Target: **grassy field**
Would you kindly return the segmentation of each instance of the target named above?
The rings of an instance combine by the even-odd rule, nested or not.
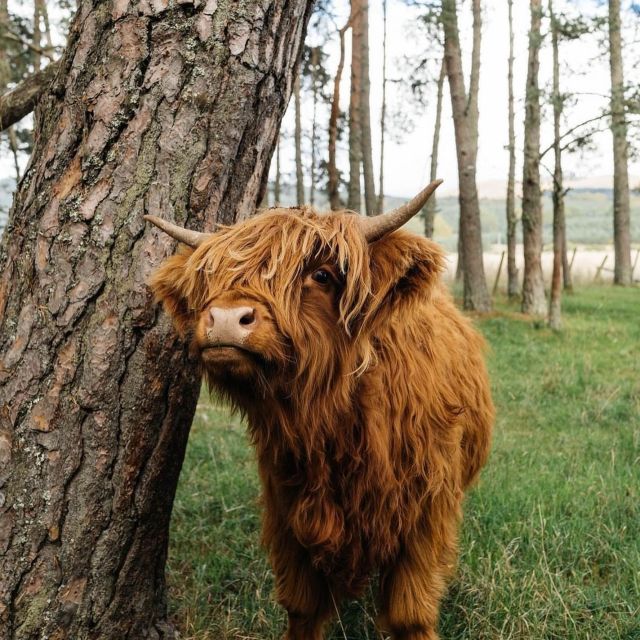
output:
[[[469,494],[466,504],[458,571],[443,605],[440,628],[443,640],[528,639],[640,640],[640,291],[600,287],[582,290],[564,301],[565,331],[557,335],[518,314],[515,305],[500,304],[497,313],[478,322],[490,345],[489,361],[498,413],[492,456],[478,486]],[[239,420],[202,401],[193,429],[175,505],[168,575],[173,615],[185,638],[196,640],[277,639],[284,628],[284,615],[272,600],[272,576],[259,544],[258,485],[252,453]],[[348,604],[331,634],[334,640],[381,638],[374,630],[375,598],[370,594],[366,601]]]

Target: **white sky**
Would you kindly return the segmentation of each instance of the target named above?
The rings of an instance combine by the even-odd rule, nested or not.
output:
[[[480,113],[479,130],[478,183],[505,181],[508,169],[507,132],[507,63],[509,43],[507,0],[483,0],[483,25],[479,106]],[[607,104],[610,87],[608,55],[603,55],[595,35],[577,42],[561,43],[561,91],[602,94],[576,96],[577,103],[568,110],[566,129],[599,113]],[[385,144],[385,192],[392,195],[410,195],[416,192],[428,178],[435,111],[435,80],[424,113],[415,115],[415,129],[398,143],[388,135]],[[432,51],[431,57],[440,58],[438,43],[420,42],[412,34],[417,11],[398,0],[388,0],[388,76],[397,78],[401,72],[398,61],[404,55]],[[529,14],[529,3],[525,0],[514,0],[515,61],[514,68],[514,88],[516,105],[517,162],[516,179],[521,178],[522,136],[524,112],[523,102],[526,79]],[[382,92],[382,0],[370,0],[370,19],[371,120],[377,185],[379,158],[379,123]],[[596,148],[583,154],[564,154],[565,174],[569,177],[608,176],[612,174],[611,133],[606,131],[595,137]],[[457,190],[457,170],[449,94],[446,81],[439,155],[439,176],[446,181],[440,191],[444,193]],[[634,41],[636,45],[625,48],[625,82],[639,82],[634,63],[640,62],[640,51],[637,45],[640,19],[627,12],[623,19],[627,44]],[[605,14],[606,8],[600,0],[554,0],[554,10],[584,15]],[[465,68],[467,72],[470,61],[471,7],[468,0],[458,9]],[[551,79],[551,46],[548,37],[541,52],[540,83],[543,89]],[[546,148],[551,142],[551,109],[544,111],[541,147]],[[342,110],[348,110],[349,71],[346,65],[340,94]],[[330,70],[334,70],[337,63],[337,37],[331,41]],[[310,129],[311,105],[303,104],[303,125]],[[337,160],[344,170],[348,169],[345,143]],[[340,27],[346,20],[348,2],[336,2],[343,10],[339,21]],[[292,104],[285,120],[285,128],[293,130]],[[640,176],[640,163],[630,163],[629,170],[632,176]],[[285,167],[292,162],[292,149],[283,149]],[[484,184],[484,191],[494,193],[501,188],[495,184]],[[388,84],[388,95],[398,91],[393,84]],[[546,163],[552,170],[552,158],[550,153]],[[347,38],[347,62],[350,54]],[[543,20],[543,32],[548,23]],[[315,44],[310,33],[310,43]]]

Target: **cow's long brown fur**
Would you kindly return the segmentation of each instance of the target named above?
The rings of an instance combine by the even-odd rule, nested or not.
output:
[[[206,370],[211,385],[247,416],[251,438],[256,446],[264,500],[263,536],[276,577],[278,599],[289,611],[289,640],[317,640],[340,598],[358,595],[373,571],[380,570],[382,623],[396,639],[434,640],[439,601],[454,562],[463,493],[488,455],[493,409],[484,363],[482,340],[456,308],[439,279],[444,255],[435,243],[399,230],[368,246],[350,213],[319,215],[311,210],[270,210],[236,226],[220,230],[198,248],[172,256],[156,273],[151,285],[184,336],[194,333],[200,313],[214,300],[230,296],[258,300],[268,308],[271,333],[259,346],[261,356],[250,379]],[[344,280],[332,303],[304,287],[304,275],[316,265],[332,263]]]

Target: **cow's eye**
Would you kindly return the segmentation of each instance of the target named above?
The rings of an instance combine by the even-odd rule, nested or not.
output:
[[[323,269],[318,269],[312,273],[312,279],[319,284],[324,285],[328,284],[331,280],[331,275],[327,270]]]

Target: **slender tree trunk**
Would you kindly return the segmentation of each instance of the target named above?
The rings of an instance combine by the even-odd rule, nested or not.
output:
[[[346,24],[339,31],[340,55],[335,77],[328,132],[328,192],[331,210],[338,210],[342,208],[342,202],[339,193],[339,174],[337,169],[336,154],[338,131],[338,121],[340,114],[340,85],[344,68],[345,58],[345,33],[350,28],[351,22],[351,17]]]
[[[313,106],[312,117],[311,148],[310,187],[310,192],[309,203],[312,207],[315,203],[316,175],[316,154],[317,132],[317,103],[318,99],[317,80],[317,76],[320,53],[318,46],[311,49],[311,59],[310,57],[311,69],[312,97]]]
[[[443,94],[444,81],[446,76],[446,62],[444,56],[441,63],[437,86],[436,113],[430,167],[430,183],[437,179],[439,141],[440,137]],[[437,207],[436,194],[433,194],[424,207],[425,229],[425,236],[429,238],[433,238],[435,218]]]
[[[541,0],[530,0],[531,18],[525,110],[522,219],[524,252],[524,268],[522,312],[542,316],[546,314],[547,308],[541,263],[542,241],[542,213],[539,165],[540,159],[540,100],[538,80],[539,62],[539,53],[541,42],[541,21],[542,11]]]
[[[380,133],[381,137],[380,150],[379,194],[378,199],[377,212],[381,214],[384,210],[384,165],[385,149],[386,105],[387,71],[387,53],[387,0],[383,0],[382,4],[383,8],[383,41],[382,54],[383,58],[382,71],[382,100],[380,122]]]
[[[41,7],[44,0],[34,0],[33,31],[33,38],[32,42],[34,46],[33,54],[33,58],[32,58],[35,71],[39,71],[41,68],[41,57],[40,50],[42,45],[41,24]]]
[[[369,61],[369,0],[361,0],[362,28],[361,51],[361,103],[360,107],[361,121],[361,135],[363,171],[365,195],[365,209],[368,216],[375,215],[377,211],[376,207],[377,203],[375,190],[370,111],[370,84]]]
[[[555,330],[560,330],[562,325],[561,310],[562,282],[562,260],[563,248],[562,223],[564,208],[564,200],[560,124],[563,107],[560,91],[559,68],[559,37],[557,20],[554,13],[552,0],[549,0],[549,13],[551,25],[553,67],[553,93],[552,97],[554,120],[554,151],[553,202],[553,266],[550,295],[549,314],[549,327]]]
[[[507,239],[507,263],[508,285],[508,295],[511,300],[519,296],[518,271],[516,264],[516,241],[517,221],[515,207],[515,176],[516,164],[515,141],[515,116],[513,78],[514,53],[513,8],[513,0],[508,0],[509,32],[508,84],[508,133],[509,165],[506,204]]]
[[[0,95],[4,94],[6,88],[10,81],[10,67],[4,42],[0,42]],[[6,130],[10,150],[13,156],[14,166],[16,177],[16,185],[20,179],[20,172],[18,154],[18,142],[15,130],[11,125]],[[2,26],[7,25],[8,21],[8,13],[7,0],[0,0],[0,36]]]
[[[52,41],[50,24],[48,10],[46,0],[37,0],[41,3],[40,7],[40,11],[42,18],[44,29],[45,46],[46,46],[49,54],[52,54],[53,45]]]
[[[295,80],[294,88],[295,124],[294,134],[295,154],[296,178],[296,203],[299,207],[305,203],[304,186],[304,182],[302,160],[302,137],[301,114],[300,77],[299,73]]]
[[[363,30],[362,11],[362,3],[366,0],[351,0],[352,44],[351,79],[349,113],[349,162],[350,170],[347,208],[359,212],[361,208],[361,176],[362,154],[361,104],[362,96],[362,34]]]
[[[70,639],[106,640],[175,637],[166,619],[164,567],[172,502],[200,386],[199,370],[153,301],[145,281],[158,264],[175,250],[175,242],[142,221],[146,212],[201,230],[251,215],[266,188],[267,169],[290,93],[312,1],[220,3],[214,13],[209,4],[133,5],[120,3],[97,6],[89,0],[80,0],[56,83],[36,110],[34,155],[17,193],[0,249],[0,618],[3,637],[13,640]]]
[[[16,185],[20,180],[21,176],[20,172],[18,152],[18,141],[16,133],[14,127],[10,127],[7,129],[7,133],[9,141],[9,145],[13,158],[16,177]]]
[[[278,207],[281,206],[281,174],[280,151],[280,137],[279,135],[276,147],[276,171],[274,189],[274,206]]]
[[[569,260],[568,259],[567,236],[566,227],[566,216],[563,214],[561,222],[562,226],[561,232],[563,245],[562,250],[563,274],[563,286],[565,291],[569,292],[573,291],[572,277]]]
[[[464,280],[464,308],[479,311],[488,311],[491,307],[491,301],[487,287],[484,270],[479,202],[476,181],[478,107],[477,97],[479,82],[480,0],[473,0],[472,7],[474,15],[474,40],[469,98],[466,93],[462,67],[462,60],[459,37],[456,4],[455,0],[442,0],[442,15],[445,39],[445,55],[454,123],[458,166],[460,211],[460,233]]]
[[[630,205],[628,171],[628,153],[624,98],[624,84],[620,8],[620,0],[609,0],[609,30],[611,85],[611,100],[614,170],[614,195],[613,218],[615,262],[614,267],[614,284],[627,285],[632,284],[631,271],[630,225]]]

